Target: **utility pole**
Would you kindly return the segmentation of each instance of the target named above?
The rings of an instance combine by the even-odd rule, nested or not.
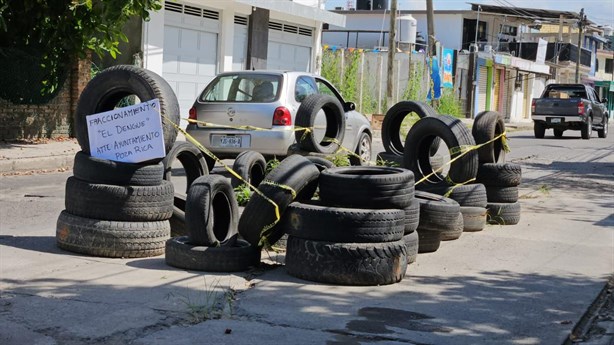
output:
[[[434,16],[433,0],[426,0],[427,18],[428,44],[427,56],[429,59],[429,66],[432,66],[429,69],[429,77],[432,71],[433,57],[437,54],[436,50],[435,39]],[[431,90],[431,105],[436,106],[437,102],[435,99],[435,93],[433,87],[431,87],[432,83],[431,77],[429,80],[431,80],[429,87]]]
[[[396,53],[395,41],[397,6],[397,0],[391,0],[390,19],[390,23],[389,38],[388,47],[387,80],[386,90],[387,102],[386,106],[389,108],[393,105],[393,86],[394,64],[395,53]]]
[[[586,17],[584,13],[584,8],[582,8],[580,12],[580,18],[578,24],[579,33],[578,35],[577,56],[575,75],[575,83],[579,83],[579,74],[581,55],[581,45],[583,30],[583,28],[585,24]]]

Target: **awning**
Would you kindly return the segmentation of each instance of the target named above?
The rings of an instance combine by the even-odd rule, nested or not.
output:
[[[614,81],[596,81],[595,84],[595,86],[601,87],[608,88],[609,92],[614,92]]]
[[[234,0],[238,3],[240,3],[255,7],[266,9],[277,12],[289,15],[296,16],[341,27],[345,27],[346,21],[346,17],[343,15],[335,13],[315,7],[298,4],[292,1],[282,1],[260,0]]]

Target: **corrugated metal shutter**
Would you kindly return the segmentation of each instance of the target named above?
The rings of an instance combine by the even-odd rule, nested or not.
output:
[[[493,86],[494,90],[494,94],[493,101],[492,110],[497,111],[499,111],[500,99],[501,96],[500,91],[500,83],[501,69],[495,69],[494,72],[494,82]]]
[[[502,91],[501,99],[502,105],[502,111],[506,120],[511,118],[510,114],[510,110],[511,100],[509,96],[510,94],[510,88],[513,87],[513,82],[514,82],[511,78],[511,74],[509,70],[506,70],[504,80],[500,81],[504,84]]]
[[[480,66],[479,69],[478,95],[478,103],[477,112],[486,111],[486,95],[488,91],[487,79],[488,69],[484,66]]]

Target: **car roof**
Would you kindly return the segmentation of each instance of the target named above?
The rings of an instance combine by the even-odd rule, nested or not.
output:
[[[242,75],[257,74],[266,74],[275,75],[286,74],[290,76],[295,75],[293,76],[300,75],[307,75],[320,78],[322,77],[310,72],[295,71],[279,70],[243,70],[241,71],[231,71],[219,73],[218,76],[229,75],[239,75],[244,74]]]

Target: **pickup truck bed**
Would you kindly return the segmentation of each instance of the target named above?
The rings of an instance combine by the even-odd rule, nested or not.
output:
[[[591,87],[580,84],[552,84],[547,86],[540,98],[533,100],[532,107],[532,119],[534,122],[534,133],[536,138],[544,138],[546,129],[552,128],[555,137],[559,138],[563,136],[563,132],[567,130],[580,130],[582,139],[590,139],[593,129],[597,130],[599,137],[604,139],[607,135],[608,127],[608,116],[607,109]]]

